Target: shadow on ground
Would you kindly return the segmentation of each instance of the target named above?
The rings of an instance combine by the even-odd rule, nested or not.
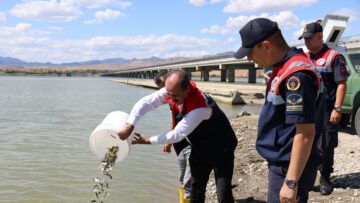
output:
[[[335,175],[332,179],[333,184],[335,188],[344,188],[359,189],[360,187],[360,173],[349,173],[351,174],[347,174],[336,176]]]
[[[235,200],[235,203],[266,203],[266,201],[260,200],[256,200],[252,197],[249,197],[245,199],[239,199]]]
[[[350,127],[351,126],[344,126],[346,127],[342,127],[338,130],[341,132],[347,133],[353,135],[357,135],[357,134],[355,129]]]
[[[335,176],[331,178],[331,181],[335,189],[336,188],[340,188],[347,189],[345,188],[356,189],[360,189],[360,173],[349,173],[351,174],[347,174]],[[317,192],[319,192],[319,184],[312,189],[312,191]]]

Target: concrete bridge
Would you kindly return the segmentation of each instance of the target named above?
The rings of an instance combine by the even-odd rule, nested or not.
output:
[[[220,70],[220,82],[235,82],[235,70],[241,69],[244,70],[248,70],[248,83],[256,83],[256,71],[259,67],[254,63],[246,59],[246,57],[240,60],[233,57],[233,52],[227,55],[217,56],[179,62],[159,65],[138,68],[134,69],[124,70],[114,73],[103,74],[102,76],[104,76],[134,78],[145,79],[152,79],[161,71],[168,71],[174,69],[180,69],[186,71],[191,76],[193,72],[201,72],[200,77],[201,81],[209,81],[210,71],[216,70]],[[356,51],[360,50],[360,36],[356,36],[340,41],[340,38],[346,27],[349,17],[330,14],[325,16],[324,20],[322,21],[324,42],[330,46],[335,48],[339,48],[338,50],[346,51]],[[298,47],[306,49],[305,45],[299,45]],[[339,46],[341,44],[344,46]]]
[[[198,59],[166,64],[144,67],[133,69],[125,70],[114,73],[103,74],[102,76],[121,77],[131,78],[148,79],[152,79],[161,71],[168,71],[174,69],[178,69],[186,71],[189,74],[190,78],[193,72],[200,72],[200,79],[203,81],[209,81],[210,76],[209,72],[213,70],[220,70],[220,82],[235,82],[235,70],[240,69],[248,71],[248,83],[256,83],[256,65],[245,58],[240,60],[233,57],[233,53],[228,55],[211,57]]]

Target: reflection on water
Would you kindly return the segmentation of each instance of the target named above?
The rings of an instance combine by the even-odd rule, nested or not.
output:
[[[100,78],[58,78],[36,77],[4,77],[0,78],[0,163],[1,167],[0,172],[2,179],[0,183],[0,200],[6,202],[88,202],[92,197],[92,177],[98,173],[98,160],[90,151],[88,141],[90,134],[109,112],[118,110],[129,112],[132,106],[137,100],[154,90],[120,84]],[[162,145],[154,146],[133,146],[129,156],[112,170],[113,179],[110,194],[106,202],[177,202],[178,170],[174,153],[167,155],[162,154]],[[157,111],[149,113],[140,121],[136,130],[145,135],[155,135],[170,129],[170,113],[166,104]],[[227,106],[223,108],[225,112],[236,112],[243,107],[234,108]]]

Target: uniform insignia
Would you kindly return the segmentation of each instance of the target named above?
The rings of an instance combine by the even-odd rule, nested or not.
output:
[[[288,90],[292,91],[296,91],[300,88],[301,82],[300,84],[300,80],[299,78],[295,76],[291,76],[287,81],[287,84],[286,85]]]
[[[298,94],[289,94],[287,97],[287,104],[291,105],[295,105],[302,104],[303,100],[302,96]]]
[[[316,62],[317,65],[321,66],[325,64],[326,60],[325,58],[319,58],[321,59],[317,59]]]
[[[301,95],[297,94],[289,94],[286,99],[286,111],[297,112],[302,112],[303,110],[303,97]]]

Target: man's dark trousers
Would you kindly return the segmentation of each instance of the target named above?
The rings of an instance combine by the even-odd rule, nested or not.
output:
[[[189,160],[191,171],[191,181],[192,183],[191,188],[190,203],[205,203],[205,196],[206,188],[210,173],[214,170],[216,189],[217,187],[217,194],[218,202],[223,203],[233,203],[234,199],[232,193],[231,182],[233,174],[234,158],[233,153],[222,155],[218,155],[224,160],[223,163],[218,166],[214,166],[210,164],[208,160],[204,159],[202,155],[192,148],[191,154]]]
[[[287,171],[287,167],[275,166],[269,166],[268,171],[269,169],[268,180],[268,192],[267,203],[278,203],[280,202],[279,193],[282,186],[283,186]],[[317,167],[316,165],[312,166],[307,165],[305,168],[299,181],[298,188],[297,199],[299,203],[306,203],[308,199],[308,194],[313,185],[314,185],[317,173]]]

